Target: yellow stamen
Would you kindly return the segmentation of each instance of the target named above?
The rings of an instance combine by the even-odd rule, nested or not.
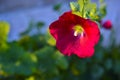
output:
[[[73,28],[74,32],[74,36],[82,35],[80,36],[83,37],[84,33],[84,29],[79,25],[75,25]]]

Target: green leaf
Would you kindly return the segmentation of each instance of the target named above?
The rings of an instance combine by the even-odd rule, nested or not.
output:
[[[78,3],[80,7],[80,12],[82,12],[84,5],[84,0],[78,0]]]
[[[75,12],[80,10],[80,7],[78,3],[76,2],[70,2],[70,6],[72,11],[74,12],[75,10]]]
[[[49,45],[54,46],[56,45],[56,41],[50,34],[50,32],[47,32],[46,36],[46,40]]]
[[[78,2],[80,6],[80,11],[82,15],[83,18],[86,18],[86,12],[87,14],[86,7],[90,2],[89,0],[78,0]]]
[[[80,11],[80,5],[76,2],[70,2],[70,6],[73,14],[75,14],[79,16],[82,16],[82,13]]]
[[[8,35],[10,28],[10,27],[9,23],[2,21],[0,21],[0,42],[8,40],[7,39]]]
[[[37,61],[37,56],[34,54],[30,54],[31,58],[31,59],[33,62],[37,62],[38,60]]]
[[[102,18],[105,17],[107,12],[106,11],[106,4],[104,3],[103,2],[100,6],[99,11],[100,9],[100,14]]]
[[[54,57],[56,58],[56,64],[60,69],[64,69],[63,70],[68,68],[68,62],[64,56],[58,51],[55,53],[53,54],[58,56]]]
[[[71,9],[73,14],[75,14],[84,18],[89,18],[94,20],[99,18],[98,17],[96,10],[96,3],[91,3],[90,0],[78,0],[78,2],[71,2],[70,5]]]
[[[93,20],[96,20],[94,19],[98,18],[96,10],[96,3],[91,3],[91,2],[87,4],[86,4],[85,8],[85,12],[84,16],[89,18]]]
[[[30,78],[24,79],[27,80],[35,80],[35,77],[33,76],[28,77]]]

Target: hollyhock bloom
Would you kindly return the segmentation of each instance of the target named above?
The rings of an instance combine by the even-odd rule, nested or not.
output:
[[[111,29],[112,28],[112,24],[110,20],[105,21],[102,25],[102,27],[104,27],[106,29]]]
[[[81,17],[74,14],[71,13],[73,12],[66,12],[61,16],[60,16],[58,20],[52,23],[49,28],[50,30],[51,35],[56,39],[56,45],[59,51],[65,55],[71,56],[69,55],[74,54],[81,58],[91,57],[92,56],[94,52],[94,48],[95,44],[97,44],[99,40],[100,34],[100,32],[97,24],[94,22],[88,19],[85,19]]]

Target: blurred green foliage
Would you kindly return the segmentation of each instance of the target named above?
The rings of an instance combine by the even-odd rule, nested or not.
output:
[[[55,5],[54,4],[53,10],[58,11],[60,11],[62,3],[61,5],[60,3]]]
[[[0,80],[118,80],[120,79],[119,74],[120,76],[120,46],[116,46],[113,44],[106,48],[102,47],[101,43],[102,41],[102,36],[99,43],[95,48],[95,53],[93,57],[92,58],[82,59],[81,59],[74,55],[69,57],[63,55],[57,50],[55,46],[55,42],[53,38],[47,33],[48,34],[43,34],[41,33],[30,36],[29,33],[33,27],[33,23],[24,33],[25,34],[21,36],[21,39],[17,41],[9,42],[7,40],[6,41],[9,30],[9,24],[5,22],[0,22],[0,31],[3,33],[0,33],[1,42],[0,45]],[[42,26],[38,28],[41,29],[44,23],[42,22],[40,22],[36,24],[37,26],[35,28],[38,26],[40,26]],[[4,44],[5,46],[1,45]]]

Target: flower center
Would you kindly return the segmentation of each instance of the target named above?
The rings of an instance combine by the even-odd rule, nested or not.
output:
[[[74,36],[76,36],[80,35],[82,38],[84,35],[84,28],[83,30],[82,26],[78,25],[75,25],[73,28],[74,32]]]

